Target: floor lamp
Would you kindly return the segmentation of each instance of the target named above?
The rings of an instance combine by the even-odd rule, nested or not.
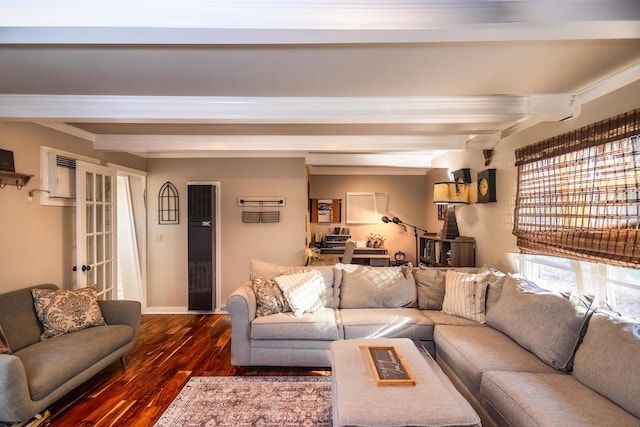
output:
[[[447,205],[441,237],[445,239],[454,239],[460,235],[455,215],[455,204],[468,204],[469,200],[469,187],[467,184],[452,182],[439,182],[434,185],[434,203]]]
[[[415,246],[415,261],[416,265],[419,265],[419,250],[418,229],[428,234],[427,230],[421,228],[414,225],[409,224],[402,221],[397,217],[394,217],[391,219],[384,215],[381,220],[385,223],[394,222],[392,223],[396,224],[414,228]]]

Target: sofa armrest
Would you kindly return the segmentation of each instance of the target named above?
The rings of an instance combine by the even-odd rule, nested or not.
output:
[[[140,325],[141,317],[141,303],[137,301],[119,300],[98,300],[99,305],[106,323],[116,325],[130,325],[134,330],[134,336],[137,337]]]
[[[251,354],[250,338],[251,322],[255,319],[256,313],[256,298],[250,281],[247,281],[232,293],[227,300],[227,309],[231,318],[232,326],[231,357],[231,363],[235,366],[250,366]]]
[[[8,354],[0,354],[0,422],[17,423],[30,419],[37,411],[32,402],[25,370],[21,360],[17,356]]]

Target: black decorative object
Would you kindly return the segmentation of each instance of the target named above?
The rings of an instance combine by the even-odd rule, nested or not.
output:
[[[471,176],[470,169],[468,168],[463,168],[452,172],[453,177],[455,182],[459,184],[463,183],[465,184],[469,184],[473,181],[471,181]]]
[[[171,182],[167,181],[161,188],[158,195],[158,218],[159,224],[179,224],[179,197],[177,189]]]
[[[0,171],[15,172],[13,152],[11,151],[0,149]]]
[[[477,185],[478,203],[484,203],[497,202],[496,187],[496,169],[488,169],[483,171],[478,172],[477,177]]]

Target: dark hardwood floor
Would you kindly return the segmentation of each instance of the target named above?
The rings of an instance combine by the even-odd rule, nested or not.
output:
[[[191,376],[220,376],[239,375],[230,363],[230,346],[231,334],[230,319],[225,315],[186,315],[143,315],[140,334],[134,349],[126,358],[126,366],[123,370],[119,362],[113,364],[83,385],[52,405],[50,426],[56,427],[123,426],[152,426],[176,396]],[[330,371],[326,369],[288,368],[246,368],[240,375],[330,375]]]

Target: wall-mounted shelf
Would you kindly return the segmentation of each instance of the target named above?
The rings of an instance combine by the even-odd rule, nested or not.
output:
[[[0,188],[5,188],[6,185],[11,185],[16,186],[19,190],[23,188],[29,181],[33,176],[33,175],[11,172],[4,171],[0,171]]]

